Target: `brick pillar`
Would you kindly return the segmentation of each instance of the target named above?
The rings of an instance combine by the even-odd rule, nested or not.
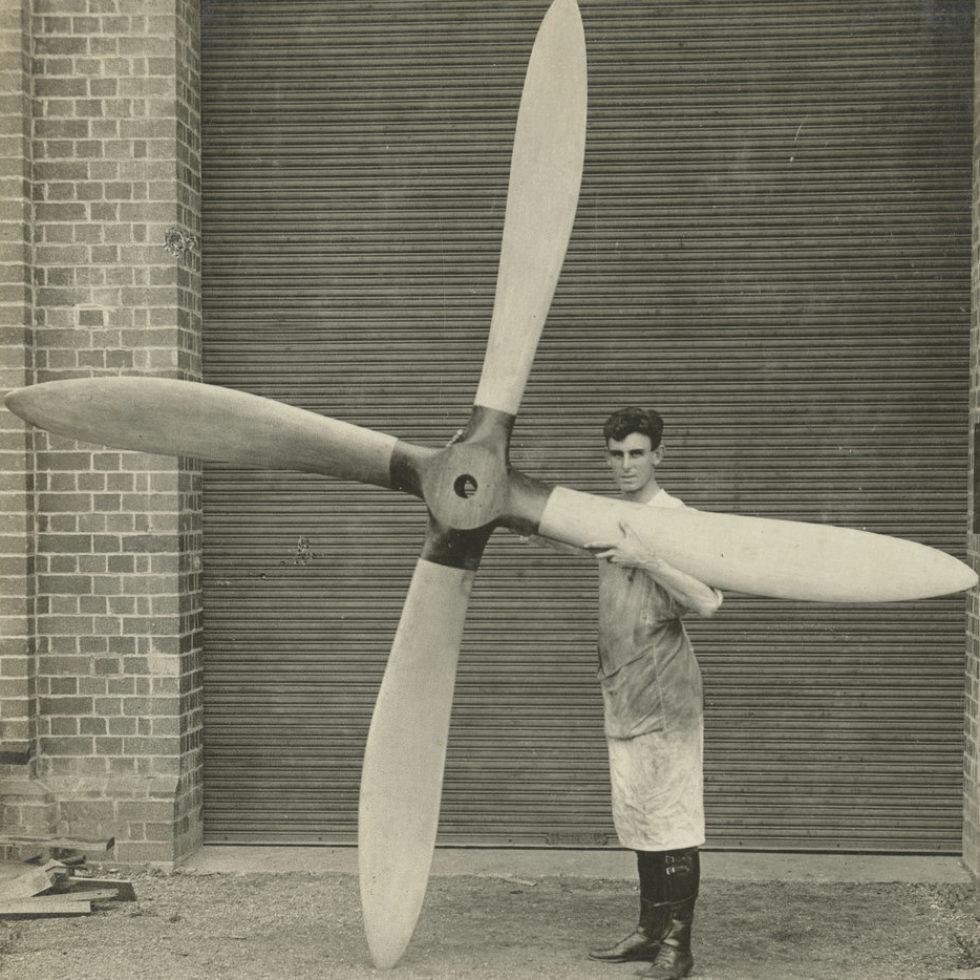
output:
[[[172,863],[194,849],[201,840],[201,471],[192,461],[101,449],[25,429],[4,412],[5,451],[20,459],[20,481],[3,487],[22,506],[12,535],[10,572],[23,587],[12,614],[23,625],[18,648],[4,649],[0,675],[12,678],[0,691],[11,725],[32,748],[19,776],[34,779],[54,808],[49,821],[60,835],[116,838],[116,861]],[[20,74],[24,180],[21,195],[20,239],[2,238],[0,256],[22,275],[20,306],[14,302],[3,323],[22,323],[19,360],[3,377],[4,385],[119,373],[200,379],[199,160],[198,10],[196,0],[32,0],[14,17],[4,6],[1,56],[19,64],[22,51],[31,50],[30,72]],[[28,708],[18,727],[16,712],[23,702]]]
[[[0,829],[15,835],[43,835],[52,832],[54,812],[50,795],[34,777],[38,733],[37,729],[33,496],[33,438],[20,423],[5,412],[0,415]],[[0,107],[0,233],[0,389],[28,384],[33,378],[32,199],[30,175],[31,127],[30,23],[27,0],[0,7],[0,75],[3,97]]]
[[[976,589],[968,600],[965,678],[965,717],[963,859],[966,866],[973,874],[980,874],[980,611]],[[972,207],[972,271],[971,364],[971,427],[972,433],[970,463],[971,480],[970,505],[971,521],[968,542],[969,556],[975,569],[980,565],[980,508],[978,443],[980,439],[980,139],[980,58],[975,62],[973,182]],[[980,17],[975,24],[975,41],[980,43]]]

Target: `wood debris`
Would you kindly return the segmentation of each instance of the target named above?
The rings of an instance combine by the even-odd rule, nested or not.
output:
[[[102,896],[107,890],[115,901],[136,901],[135,889],[130,881],[108,878],[70,877],[66,883],[66,892],[81,899],[94,897],[90,893]]]
[[[42,903],[39,899],[11,901],[0,904],[0,919],[36,918],[49,917],[66,917],[87,915],[91,913],[91,903],[81,902],[60,901],[56,903]]]
[[[29,836],[0,834],[0,846],[12,848],[30,853],[33,857],[27,858],[22,852],[21,856],[29,860],[42,862],[52,860],[57,860],[65,864],[84,864],[86,852],[106,852],[114,846],[114,838],[102,839],[88,839],[51,836]]]
[[[132,882],[121,879],[88,876],[76,867],[52,859],[41,867],[31,869],[14,878],[0,882],[0,919],[15,918],[87,915],[91,913],[93,904],[111,901],[135,901],[136,897]]]

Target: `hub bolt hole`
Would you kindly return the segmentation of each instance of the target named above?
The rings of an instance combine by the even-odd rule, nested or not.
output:
[[[471,474],[462,474],[455,479],[453,486],[454,491],[458,497],[465,499],[473,498],[478,490],[478,485],[476,480]]]

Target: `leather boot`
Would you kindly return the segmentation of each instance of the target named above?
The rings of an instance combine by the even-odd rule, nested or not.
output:
[[[637,927],[633,933],[611,946],[592,950],[587,954],[594,960],[612,963],[632,961],[653,961],[660,948],[659,936],[665,931],[667,923],[664,906],[655,899],[659,896],[664,872],[664,854],[656,852],[637,852],[637,861],[640,886],[640,912]]]
[[[588,955],[591,959],[604,962],[614,963],[634,961],[654,961],[660,949],[660,942],[638,926],[632,934],[609,947],[590,950]]]
[[[669,909],[669,921],[661,936],[660,947],[650,967],[639,975],[647,980],[680,980],[690,974],[694,964],[691,948],[691,930],[700,877],[699,853],[694,849],[686,852],[675,852],[667,856],[668,878],[672,879],[668,888],[671,898]]]

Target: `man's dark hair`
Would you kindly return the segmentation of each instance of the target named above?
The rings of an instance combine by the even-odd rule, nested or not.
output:
[[[612,413],[603,425],[603,434],[607,445],[610,439],[620,441],[633,433],[649,436],[653,450],[658,448],[661,442],[664,424],[662,417],[656,411],[643,409],[638,407],[626,407]]]

